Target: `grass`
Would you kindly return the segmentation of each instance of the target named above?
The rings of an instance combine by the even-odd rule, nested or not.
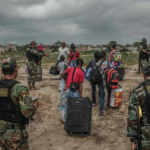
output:
[[[26,57],[26,53],[24,52],[18,52],[16,53],[12,52],[10,53],[5,53],[0,55],[0,63],[4,58],[9,57],[13,57],[17,60],[19,65],[24,64],[25,64],[27,59]],[[129,68],[127,67],[131,65],[137,64],[138,53],[132,53],[122,52],[123,61],[126,66],[125,68]],[[97,51],[90,51],[86,52],[82,52],[81,51],[80,56],[84,61],[84,65],[87,66],[90,61],[90,60],[94,59],[94,53]],[[50,53],[50,57],[46,58],[48,57],[43,57],[42,62],[42,63],[44,66],[45,67],[47,63],[55,63],[57,62],[57,58],[58,54],[56,53]],[[109,59],[109,55],[111,54],[107,53],[107,60]],[[22,60],[24,61],[19,61]]]

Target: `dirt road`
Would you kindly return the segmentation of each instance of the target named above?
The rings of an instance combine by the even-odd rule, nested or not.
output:
[[[123,88],[123,103],[121,108],[117,109],[107,108],[106,103],[105,104],[106,111],[106,115],[102,116],[99,116],[99,111],[98,92],[97,95],[97,106],[93,108],[92,115],[92,129],[91,136],[87,137],[77,136],[69,136],[64,130],[64,123],[61,122],[59,118],[59,113],[58,109],[59,101],[59,91],[58,93],[59,80],[51,80],[49,73],[48,75],[49,70],[43,69],[43,81],[39,82],[38,81],[36,85],[41,89],[37,91],[30,91],[31,96],[41,95],[39,100],[40,106],[38,110],[41,116],[44,125],[46,129],[47,134],[51,140],[52,146],[50,147],[47,139],[45,133],[44,129],[37,115],[35,115],[35,121],[31,122],[27,129],[29,134],[29,143],[32,150],[129,150],[130,148],[129,138],[126,138],[126,122],[127,116],[128,102],[129,94],[133,87],[139,84],[143,80],[141,75],[137,74],[133,66],[133,70],[127,70],[125,76],[124,81],[120,82]],[[19,70],[18,80],[22,82],[23,84],[27,85],[27,78],[24,72],[24,67],[21,67]],[[85,81],[84,85],[83,96],[87,96],[91,98],[91,87],[88,81]],[[107,100],[107,95],[106,98]]]

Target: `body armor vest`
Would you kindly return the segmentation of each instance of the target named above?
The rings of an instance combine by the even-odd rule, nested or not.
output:
[[[9,80],[5,79],[4,81],[0,81],[0,119],[6,121],[17,124],[26,125],[24,124],[29,124],[29,119],[25,118],[22,113],[21,113],[19,104],[15,105],[11,97],[11,93],[12,89],[15,84],[20,83],[17,81],[13,80]]]
[[[38,63],[39,57],[29,51],[33,48],[27,48],[26,52],[26,56],[30,62],[31,61],[32,61],[36,63],[37,65]]]
[[[144,52],[142,52],[142,50],[147,48],[147,45],[143,46],[143,47],[140,51],[140,60],[147,60],[148,61],[149,56],[150,55]]]

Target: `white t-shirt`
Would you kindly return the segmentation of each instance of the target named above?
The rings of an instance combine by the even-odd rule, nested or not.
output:
[[[61,55],[65,56],[65,61],[67,57],[67,54],[70,54],[69,49],[66,47],[63,49],[61,46],[58,51],[59,51],[58,61],[59,59],[60,61],[60,57]]]

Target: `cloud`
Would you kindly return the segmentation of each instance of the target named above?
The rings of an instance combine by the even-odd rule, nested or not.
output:
[[[141,38],[146,37],[150,41],[149,29],[150,23],[149,17],[150,15],[150,8],[149,10],[150,1],[138,0],[104,0],[50,0],[25,0],[1,0],[0,11],[0,19],[1,17],[0,26],[0,43],[2,43],[4,39],[8,41],[13,41],[19,44],[24,44],[28,43],[32,40],[36,40],[38,42],[48,44],[49,42],[49,38],[51,38],[51,45],[57,40],[64,40],[69,44],[73,42],[77,44],[81,43],[86,44],[107,44],[110,40],[115,40],[122,44],[131,43],[141,40]]]

